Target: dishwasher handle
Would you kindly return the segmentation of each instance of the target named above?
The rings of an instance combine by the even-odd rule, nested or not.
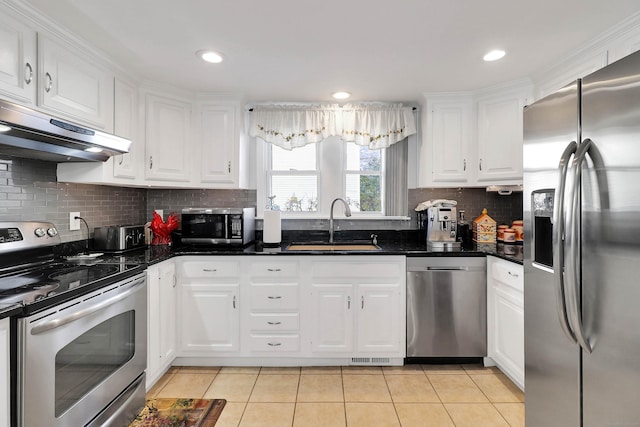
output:
[[[458,266],[456,267],[443,267],[433,266],[429,266],[424,269],[427,271],[469,271],[469,267]]]

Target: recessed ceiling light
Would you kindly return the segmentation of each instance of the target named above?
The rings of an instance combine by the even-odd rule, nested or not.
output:
[[[483,59],[486,61],[493,61],[498,60],[504,57],[506,53],[502,50],[493,50],[484,55]]]
[[[339,91],[332,94],[332,97],[336,99],[346,99],[350,97],[351,95],[351,93],[342,91]]]
[[[219,63],[223,61],[223,57],[220,53],[210,50],[201,50],[196,52],[196,55],[202,59],[203,60],[210,63]]]
[[[3,124],[0,124],[0,132],[7,132],[11,130],[11,127]]]

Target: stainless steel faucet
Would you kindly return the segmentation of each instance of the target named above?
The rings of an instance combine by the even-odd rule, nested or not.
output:
[[[329,228],[329,243],[334,243],[334,217],[333,219],[334,205],[338,200],[342,202],[345,208],[345,216],[349,217],[351,216],[351,212],[350,208],[345,200],[341,198],[337,198],[332,201],[330,213]]]

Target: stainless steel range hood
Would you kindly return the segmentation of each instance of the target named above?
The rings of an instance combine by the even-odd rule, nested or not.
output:
[[[72,162],[105,161],[112,156],[128,152],[131,144],[129,140],[103,132],[79,126],[4,100],[0,100],[0,154],[56,162]]]

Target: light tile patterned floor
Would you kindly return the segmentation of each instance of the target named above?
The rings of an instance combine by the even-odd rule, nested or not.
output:
[[[147,397],[223,398],[228,401],[215,427],[316,427],[386,427],[524,427],[524,394],[503,374],[496,368],[487,368],[477,365],[408,365],[403,367],[234,368],[174,367],[147,393]]]

